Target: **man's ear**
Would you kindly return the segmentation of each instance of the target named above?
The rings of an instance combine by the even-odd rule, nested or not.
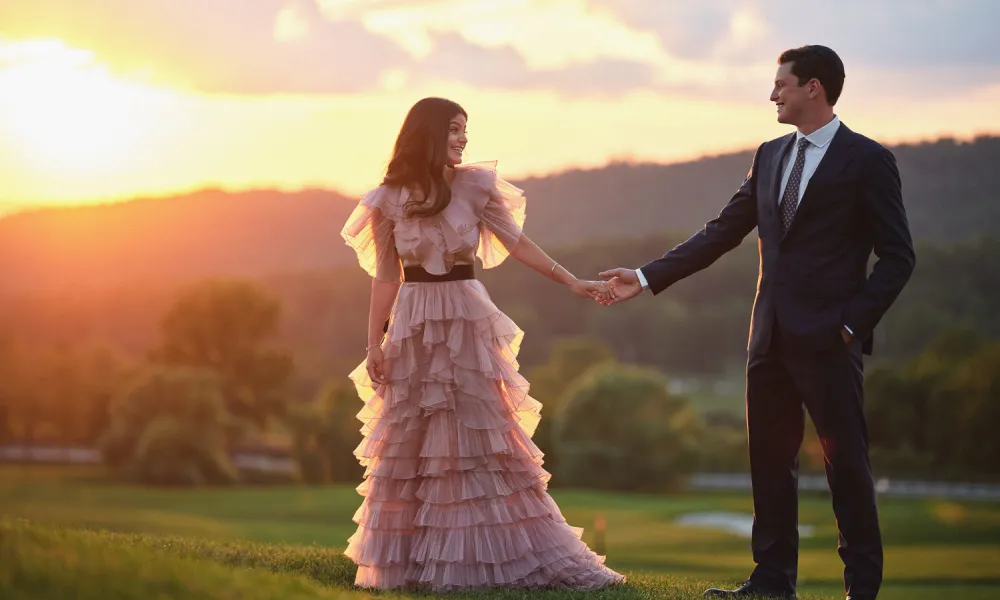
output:
[[[808,81],[806,85],[811,98],[812,97],[818,97],[822,93],[823,89],[821,84],[818,79],[814,78]]]

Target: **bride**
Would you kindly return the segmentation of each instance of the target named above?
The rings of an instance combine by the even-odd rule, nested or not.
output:
[[[523,332],[495,306],[474,271],[477,255],[485,269],[498,266],[509,255],[579,296],[609,303],[614,289],[602,282],[580,280],[554,261],[522,233],[526,201],[520,190],[496,176],[495,163],[462,165],[468,115],[458,104],[439,97],[417,101],[404,120],[382,185],[365,194],[341,233],[356,252],[361,265],[373,277],[366,361],[350,374],[365,405],[359,414],[364,439],[354,453],[366,470],[364,483],[357,489],[364,499],[353,520],[359,525],[344,554],[358,564],[356,584],[362,587],[442,591],[487,587],[594,589],[625,581],[581,541],[582,530],[569,526],[546,490],[550,475],[542,468],[542,454],[530,438],[538,423],[541,404],[528,395],[528,382],[518,374],[516,358]]]

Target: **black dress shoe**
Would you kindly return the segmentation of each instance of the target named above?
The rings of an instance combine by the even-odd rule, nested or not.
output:
[[[719,598],[755,598],[771,600],[795,600],[796,597],[794,593],[786,592],[779,592],[760,587],[761,586],[748,581],[735,590],[725,590],[714,588],[709,589],[704,593],[704,597]]]

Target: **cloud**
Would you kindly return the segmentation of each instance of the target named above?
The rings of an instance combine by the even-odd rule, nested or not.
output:
[[[844,61],[847,74],[846,96],[875,94],[883,98],[946,98],[989,87],[1000,79],[1000,39],[993,33],[1000,18],[1000,4],[989,0],[841,0],[818,13],[813,3],[790,4],[782,0],[702,0],[698,3],[648,2],[641,0],[586,0],[590,11],[610,15],[636,30],[655,33],[669,60],[659,74],[658,90],[667,94],[741,101],[767,99],[777,58],[783,50],[808,44],[823,44],[835,49]]]
[[[783,0],[702,0],[695,2],[632,0],[86,0],[43,0],[0,2],[0,36],[15,40],[59,38],[72,47],[87,51],[117,72],[139,74],[148,79],[207,92],[227,94],[335,94],[398,89],[409,82],[446,81],[506,90],[550,90],[557,93],[611,96],[640,89],[689,97],[742,100],[767,96],[776,57],[785,48],[820,42],[838,50],[846,64],[851,89],[886,88],[893,94],[948,95],[976,89],[996,81],[1000,64],[1000,43],[992,32],[1000,18],[1000,4],[987,0],[842,0],[818,14],[814,3],[789,4]],[[0,55],[0,65],[19,59]]]
[[[548,69],[531,69],[521,54],[510,47],[488,48],[469,42],[456,33],[434,35],[431,52],[416,66],[416,75],[421,78],[454,80],[489,89],[546,89],[573,95],[605,96],[650,87],[656,72],[650,65],[619,59],[601,59]]]
[[[650,2],[642,0],[589,0],[588,4],[595,12],[611,14],[632,28],[642,31],[651,31],[657,34],[664,47],[671,55],[683,59],[705,59],[711,55],[713,46],[728,36],[730,14],[739,7],[740,2],[733,0],[701,0],[697,2]]]
[[[58,38],[70,45],[94,52],[98,59],[118,71],[145,71],[173,83],[181,82],[201,91],[240,94],[355,92],[376,88],[383,70],[408,65],[411,57],[391,40],[368,32],[361,23],[354,21],[333,22],[322,16],[313,0],[213,0],[207,3],[200,0],[87,0],[35,0],[30,3],[0,3],[0,35],[13,39]]]
[[[875,2],[858,0],[844,0],[837,9],[823,15],[831,17],[821,30],[826,45],[855,57],[866,66],[901,68],[977,65],[1000,66],[1000,44],[996,32],[1000,17],[1000,4],[989,0],[970,0],[944,1],[940,0]],[[810,18],[804,10],[774,12],[773,28],[778,31],[808,23]]]
[[[699,60],[720,60],[735,64],[774,60],[783,49],[809,43],[821,43],[856,59],[854,64],[887,67],[915,67],[970,64],[983,65],[1000,65],[1000,43],[996,35],[996,25],[1000,20],[1000,3],[989,0],[840,0],[819,12],[813,3],[789,3],[784,0],[701,0],[697,3],[649,2],[642,0],[587,0],[592,10],[613,15],[635,29],[655,32],[666,51],[676,57]]]
[[[12,39],[55,37],[76,48],[84,49],[118,72],[138,72],[170,84],[180,84],[203,92],[237,94],[314,93],[350,93],[377,89],[392,81],[451,81],[497,89],[548,89],[564,93],[608,95],[651,85],[656,67],[627,57],[641,54],[642,40],[630,43],[627,30],[612,21],[574,13],[574,3],[531,0],[513,0],[503,7],[490,0],[410,2],[395,0],[215,0],[208,3],[197,0],[90,0],[84,5],[75,0],[38,0],[18,6],[0,4],[0,34]],[[589,39],[589,44],[566,44],[551,32],[560,23],[567,27],[560,35]]]
[[[277,41],[282,42],[292,42],[303,39],[309,34],[310,28],[310,23],[308,19],[304,17],[300,9],[294,5],[290,5],[281,9],[277,15],[274,27],[274,36]]]
[[[341,17],[346,15],[363,22],[368,29],[399,41],[417,58],[425,56],[430,52],[435,35],[457,34],[471,43],[488,48],[512,48],[520,54],[532,69],[551,69],[603,59],[620,59],[655,64],[660,56],[659,46],[653,35],[629,28],[614,18],[588,11],[583,0],[444,0],[403,2],[399,0],[373,0],[362,3],[355,1],[344,7],[343,0],[319,0],[323,4],[336,3],[342,9],[336,10],[325,9],[323,13]]]

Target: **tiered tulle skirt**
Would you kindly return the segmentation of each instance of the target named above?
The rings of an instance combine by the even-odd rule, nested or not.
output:
[[[374,388],[362,364],[350,375],[366,405],[359,414],[364,439],[354,453],[366,470],[364,483],[357,489],[365,499],[353,519],[358,525],[345,554],[358,564],[356,585],[384,589],[426,589],[436,591],[501,586],[512,587],[593,589],[624,581],[581,541],[582,530],[570,527],[546,490],[549,475],[542,467],[542,454],[530,439],[539,420],[540,404],[528,395],[528,382],[518,374],[516,357],[523,332],[494,305],[478,280],[438,283],[412,283],[401,286],[384,348],[391,383]]]

